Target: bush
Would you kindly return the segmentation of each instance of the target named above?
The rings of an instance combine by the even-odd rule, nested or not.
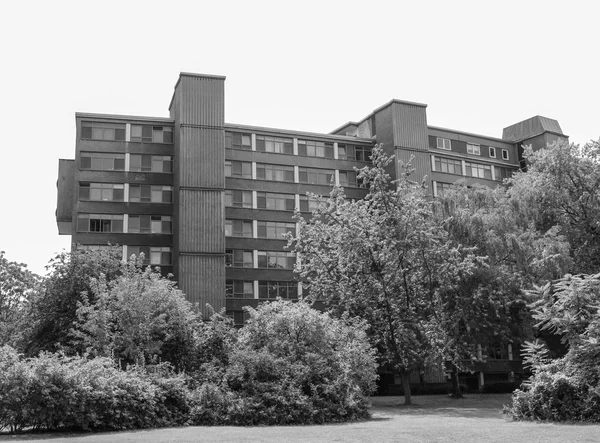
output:
[[[218,424],[255,425],[320,423],[356,420],[368,417],[368,395],[375,389],[376,367],[373,349],[369,346],[363,327],[357,324],[349,325],[318,312],[304,302],[294,303],[281,301],[261,304],[257,310],[249,309],[250,319],[239,332],[237,341],[233,346],[223,378],[202,386],[197,394],[198,402],[194,408],[192,421],[196,424]]]
[[[196,352],[190,359],[200,365],[193,377],[175,374],[169,364],[134,366],[124,370],[107,357],[86,358],[44,353],[38,357],[26,359],[9,347],[0,348],[0,429],[18,432],[26,429],[41,430],[115,430],[184,425],[190,423],[197,425],[249,425],[302,424],[349,421],[368,418],[368,395],[374,390],[376,375],[374,352],[367,341],[363,325],[347,324],[315,311],[306,304],[277,301],[250,311],[251,320],[236,334],[229,321],[217,314],[212,321],[197,330]]]
[[[579,421],[600,422],[600,349],[596,347],[588,349],[571,350],[564,358],[540,366],[529,382],[523,384],[523,389],[515,390],[512,400],[512,404],[503,411],[508,414],[515,420]]]
[[[154,374],[135,368],[125,371],[118,370],[110,359],[104,358],[87,359],[56,354],[43,354],[38,358],[24,359],[11,349],[6,347],[0,349],[0,430],[7,429],[11,432],[18,432],[28,428],[39,430],[71,429],[76,430],[116,430],[181,425],[187,422],[190,408],[189,396],[183,376]]]

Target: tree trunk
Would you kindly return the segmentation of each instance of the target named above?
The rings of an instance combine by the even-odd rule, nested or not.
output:
[[[404,405],[411,405],[412,403],[411,391],[410,386],[410,372],[404,371],[406,370],[401,370],[400,373],[401,378],[405,397],[405,400]]]
[[[459,398],[463,398],[460,388],[459,377],[458,372],[458,368],[454,363],[452,366],[452,380],[453,396],[458,399]]]

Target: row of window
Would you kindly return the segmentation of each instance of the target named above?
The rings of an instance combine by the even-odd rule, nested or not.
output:
[[[451,140],[446,138],[438,137],[437,136],[436,143],[437,148],[447,150],[452,150],[451,144]],[[467,153],[474,155],[481,155],[481,150],[479,144],[467,143]],[[501,149],[501,159],[508,161],[509,159],[509,151],[505,149]],[[496,158],[496,154],[497,148],[489,146],[489,157]]]
[[[138,258],[142,253],[144,254],[143,265],[172,265],[172,250],[170,247],[150,246],[122,246],[125,250],[124,256],[130,258],[133,254]],[[105,245],[78,245],[77,248],[80,249],[94,250],[113,249],[115,246]]]
[[[296,257],[295,253],[286,251],[257,251],[257,261],[255,264],[253,250],[226,249],[226,266],[230,267],[253,268],[284,269],[293,270],[296,262]]]
[[[291,281],[258,281],[258,299],[275,299],[279,297],[285,299],[298,299],[298,283]],[[231,298],[255,299],[254,281],[230,280],[226,280],[226,297]]]
[[[264,221],[257,220],[256,223],[257,225],[256,238],[275,239],[283,240],[288,233],[295,237],[296,233],[296,227],[295,223],[284,222]],[[254,238],[253,220],[226,219],[225,224],[225,235],[231,237],[237,237]]]
[[[79,200],[86,201],[104,201],[125,202],[125,187],[128,186],[128,202],[153,203],[172,203],[173,193],[173,186],[153,185],[125,184],[106,183],[79,183]]]
[[[77,232],[104,233],[127,233],[160,234],[172,234],[172,217],[161,215],[127,215],[127,229],[124,229],[124,223],[125,215],[121,214],[78,214],[77,221]]]
[[[293,155],[294,153],[292,138],[287,138],[257,135],[256,138],[256,151],[261,152],[275,153]],[[327,142],[297,139],[298,156],[326,158],[334,159],[334,144],[331,142]],[[372,154],[372,148],[339,143],[338,146],[338,158],[345,160],[368,162]],[[252,135],[248,133],[226,132],[226,148],[233,149],[252,150]]]
[[[470,162],[464,162],[465,168],[463,175],[463,161],[435,156],[434,166],[436,172],[441,172],[470,177],[481,178],[500,181],[509,176],[512,171],[508,169],[492,165],[488,165]],[[494,171],[492,175],[492,167]]]
[[[261,209],[287,211],[293,212],[296,208],[296,194],[291,194],[242,190],[225,190],[225,206],[232,207],[236,207],[254,209]],[[303,195],[299,195],[299,205],[298,210],[301,212],[311,212],[316,206],[316,200]],[[253,192],[256,192],[256,208],[253,208]]]
[[[133,124],[130,125],[130,136],[128,141],[127,138],[126,123],[110,123],[83,121],[81,125],[81,138],[93,140],[116,141],[146,142],[151,143],[173,143],[173,127],[165,126]]]
[[[116,153],[81,152],[80,170],[119,171],[126,171],[126,154]],[[173,173],[173,161],[171,156],[167,156],[143,154],[129,154],[129,167],[127,170],[133,172],[142,172]]]
[[[256,179],[262,180],[284,182],[295,183],[295,167],[284,165],[256,163]],[[308,184],[329,185],[334,181],[335,171],[330,169],[298,167],[298,183]],[[243,161],[227,160],[225,163],[225,176],[235,178],[252,179],[252,163]],[[339,184],[346,187],[351,186],[356,187],[360,185],[356,171],[339,171]]]

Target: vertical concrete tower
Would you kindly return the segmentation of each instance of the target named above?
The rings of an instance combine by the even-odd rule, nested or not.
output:
[[[200,303],[206,317],[206,303],[210,304],[217,311],[225,306],[225,237],[224,229],[225,145],[224,122],[224,76],[218,76],[181,73],[177,83],[169,110],[175,124],[174,133],[174,202],[174,257],[178,257],[174,265],[174,271],[179,281],[179,286],[185,293],[189,301]]]

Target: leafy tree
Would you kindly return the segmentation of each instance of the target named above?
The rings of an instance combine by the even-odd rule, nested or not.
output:
[[[519,172],[510,180],[511,188],[509,192],[514,202],[518,203],[523,209],[527,209],[532,220],[543,229],[556,225],[571,244],[571,256],[574,263],[571,273],[594,273],[600,270],[600,140],[590,142],[582,147],[562,141],[535,152],[530,148],[526,149],[524,154],[528,164],[526,172]]]
[[[70,332],[77,318],[76,311],[79,303],[83,301],[82,293],[87,293],[91,303],[93,300],[90,283],[91,278],[98,278],[103,274],[108,282],[119,275],[121,267],[121,255],[120,248],[115,248],[107,250],[90,250],[76,249],[58,254],[52,259],[47,267],[49,274],[45,279],[39,293],[33,300],[29,320],[31,324],[27,332],[25,350],[28,355],[34,355],[43,350],[48,351],[55,351],[69,346],[71,341]]]
[[[133,256],[130,262],[122,265],[120,275],[108,283],[103,275],[91,282],[92,302],[85,295],[77,310],[78,319],[71,333],[75,337],[76,349],[83,349],[93,356],[110,356],[120,361],[121,365],[155,363],[161,360],[171,363],[178,369],[184,369],[189,367],[195,344],[194,334],[200,319],[199,315],[176,287],[175,283],[148,267],[144,270]]]
[[[322,298],[336,315],[346,314],[366,320],[369,326],[369,333],[380,352],[381,363],[391,368],[402,379],[406,405],[411,403],[409,378],[411,372],[426,365],[439,364],[440,358],[457,359],[456,340],[448,336],[447,321],[441,321],[440,309],[452,309],[456,307],[441,298],[443,293],[456,286],[483,261],[457,244],[452,243],[448,234],[434,216],[431,203],[421,187],[409,181],[410,167],[393,187],[385,169],[392,159],[385,157],[381,148],[377,146],[373,152],[373,167],[361,169],[359,176],[369,191],[364,199],[356,201],[347,200],[342,188],[334,188],[328,199],[320,201],[310,221],[299,217],[298,237],[289,241],[301,258],[300,276],[309,283],[311,299]],[[470,315],[470,310],[464,309],[460,315]]]
[[[14,346],[19,340],[25,314],[27,311],[29,300],[36,288],[40,280],[40,277],[26,269],[26,265],[8,260],[5,256],[5,252],[0,250],[0,345],[10,344]]]
[[[528,301],[522,290],[546,279],[556,278],[563,274],[570,264],[568,243],[555,226],[543,233],[530,220],[528,209],[521,208],[505,187],[490,188],[485,186],[466,187],[458,184],[436,198],[436,216],[455,242],[473,248],[477,255],[487,257],[486,264],[477,268],[474,272],[461,278],[461,283],[442,292],[442,298],[447,305],[439,311],[445,325],[444,330],[453,332],[449,335],[459,345],[454,348],[459,354],[473,356],[475,345],[480,344],[484,349],[488,346],[513,344],[518,345],[532,336],[533,331],[529,313],[526,305]],[[458,388],[456,377],[458,370],[454,367],[453,387]]]

